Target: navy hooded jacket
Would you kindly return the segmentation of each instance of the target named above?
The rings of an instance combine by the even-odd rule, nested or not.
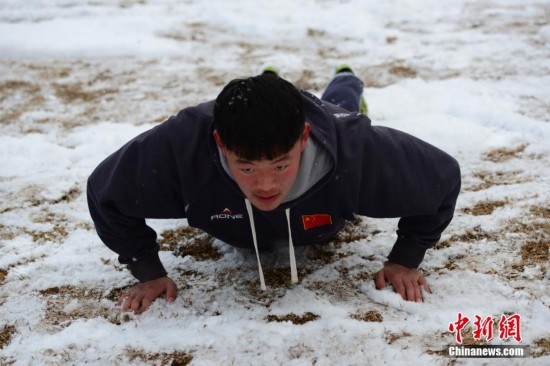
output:
[[[328,242],[355,214],[376,218],[400,218],[397,231],[398,237],[387,259],[410,268],[416,268],[422,261],[426,251],[436,243],[452,219],[461,181],[459,166],[456,160],[441,150],[411,135],[389,128],[371,125],[369,118],[320,100],[308,92],[302,91],[307,121],[311,124],[311,138],[328,151],[334,162],[332,170],[304,194],[272,211],[253,210],[259,250],[288,242],[289,232],[284,210],[290,207],[290,224],[293,242],[296,246]],[[134,138],[100,164],[88,179],[88,205],[99,236],[108,247],[119,254],[119,262],[129,264],[134,277],[143,282],[165,276],[166,272],[159,259],[155,231],[146,225],[145,218],[187,218],[188,223],[233,246],[253,248],[252,234],[243,194],[221,165],[219,152],[212,134],[214,100],[181,111],[166,121]]]

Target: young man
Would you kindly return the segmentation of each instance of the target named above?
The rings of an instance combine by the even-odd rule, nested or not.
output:
[[[163,123],[133,139],[99,165],[88,180],[89,208],[99,236],[108,247],[119,254],[119,262],[128,264],[132,273],[140,282],[123,294],[119,302],[125,310],[145,311],[154,299],[163,295],[169,301],[176,299],[176,284],[169,278],[159,258],[155,232],[145,223],[145,218],[187,218],[188,223],[235,247],[255,248],[261,286],[265,288],[259,252],[280,246],[288,246],[292,281],[298,282],[293,246],[328,242],[355,214],[378,218],[400,217],[397,240],[383,267],[375,276],[376,288],[385,288],[388,281],[405,300],[422,301],[421,289],[430,291],[422,274],[416,269],[423,259],[425,251],[434,245],[451,220],[460,187],[460,171],[457,161],[440,150],[412,136],[392,129],[372,125],[368,117],[360,113],[363,85],[349,68],[342,67],[330,83],[321,100],[309,93],[298,89],[272,72],[249,78],[234,80],[223,89],[216,100],[183,110]]]

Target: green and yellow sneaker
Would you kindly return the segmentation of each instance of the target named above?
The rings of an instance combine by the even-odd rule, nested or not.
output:
[[[266,65],[268,66],[263,67],[261,74],[272,74],[278,76],[279,76],[280,72],[279,69],[274,66],[270,65]]]

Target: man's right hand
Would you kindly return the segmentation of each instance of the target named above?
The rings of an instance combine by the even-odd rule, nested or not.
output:
[[[172,302],[176,299],[177,293],[177,287],[173,280],[166,276],[153,280],[144,282],[137,284],[126,291],[122,294],[117,304],[119,306],[123,303],[123,310],[126,311],[133,310],[135,314],[141,313],[147,310],[153,301],[164,294],[165,301]]]

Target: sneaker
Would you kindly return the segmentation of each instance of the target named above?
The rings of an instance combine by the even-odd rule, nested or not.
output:
[[[335,75],[348,73],[351,74],[355,75],[351,67],[347,64],[342,64],[338,66],[337,66],[335,70]],[[363,94],[361,95],[360,106],[360,112],[363,114],[367,115],[368,113],[368,106]]]
[[[354,73],[350,66],[346,64],[342,64],[338,66],[337,66],[335,70],[335,74],[345,73],[349,73],[354,74]]]
[[[266,65],[262,70],[261,74],[271,74],[277,76],[279,76],[279,69],[274,66],[270,65]]]

